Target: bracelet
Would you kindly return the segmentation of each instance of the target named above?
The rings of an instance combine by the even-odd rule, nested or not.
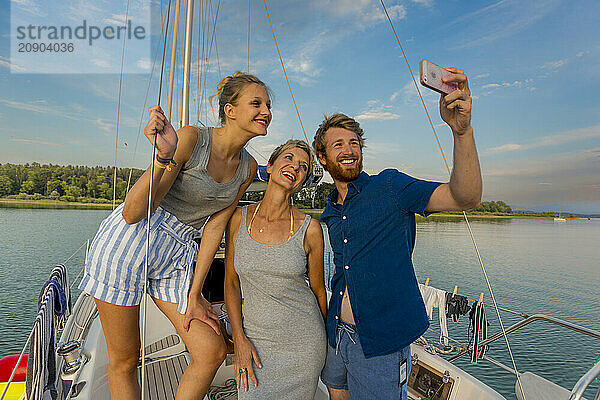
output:
[[[177,164],[172,157],[170,158],[164,158],[160,157],[157,153],[156,158],[156,160],[160,163],[166,165],[172,164],[175,166],[177,166]]]

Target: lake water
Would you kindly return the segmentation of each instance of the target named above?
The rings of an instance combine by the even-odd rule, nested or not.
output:
[[[472,227],[499,306],[530,314],[543,313],[600,331],[600,220],[570,220],[566,223],[555,223],[551,220],[525,219],[472,221]],[[96,210],[0,209],[0,309],[0,356],[20,352],[35,315],[38,292],[53,265],[64,262],[88,238],[92,238],[100,222],[110,212]],[[414,258],[415,269],[420,283],[429,277],[431,286],[450,291],[458,284],[458,293],[475,300],[484,291],[484,302],[492,303],[475,252],[464,222],[431,219],[418,224],[418,235]],[[570,390],[575,383],[593,364],[600,353],[600,341],[544,322],[536,322],[508,336],[519,372],[531,371],[543,376]],[[514,398],[515,377],[483,360],[477,365],[470,365],[465,355],[455,363],[509,398]],[[463,317],[457,324],[448,319],[449,335],[463,343],[467,343],[467,318]],[[492,343],[487,354],[511,367],[504,339]],[[70,279],[75,279],[83,264],[85,246],[67,263]],[[499,324],[493,308],[486,307],[491,335],[499,330]],[[502,311],[503,325],[508,326],[522,318]],[[593,398],[598,384],[594,383],[586,393],[587,398]],[[431,327],[437,330],[437,310]],[[73,287],[72,294],[74,301],[80,291]],[[427,336],[436,341],[435,333]]]

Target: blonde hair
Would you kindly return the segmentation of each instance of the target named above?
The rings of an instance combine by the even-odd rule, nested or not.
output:
[[[290,139],[283,144],[277,147],[272,153],[269,159],[268,164],[273,165],[277,159],[283,152],[292,148],[298,148],[302,150],[307,153],[309,159],[308,164],[308,168],[306,176],[303,183],[312,175],[313,171],[313,163],[314,157],[310,147],[305,141],[301,140],[296,140]]]
[[[212,106],[213,98],[218,96],[219,109],[218,113],[220,122],[223,126],[226,122],[226,116],[224,111],[224,107],[227,103],[236,106],[241,93],[246,86],[253,84],[259,85],[265,88],[270,96],[271,92],[270,89],[259,79],[256,76],[239,71],[236,71],[233,75],[227,76],[221,80],[217,86],[217,93],[209,97]]]
[[[364,132],[359,123],[354,119],[342,113],[336,113],[328,117],[324,115],[325,118],[316,131],[313,143],[313,147],[317,155],[321,154],[325,156],[326,154],[326,149],[325,134],[330,128],[339,127],[354,132],[358,138],[361,150],[363,149],[365,141],[363,137]]]

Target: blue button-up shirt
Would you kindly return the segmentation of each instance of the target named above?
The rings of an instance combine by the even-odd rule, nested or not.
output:
[[[340,314],[343,292],[347,286],[355,322],[365,358],[394,353],[407,346],[424,333],[429,326],[429,322],[418,286],[412,263],[412,253],[414,248],[416,232],[415,213],[423,214],[433,192],[441,183],[420,180],[389,168],[374,176],[362,172],[358,178],[348,184],[348,192],[342,205],[337,203],[338,192],[335,188],[329,196],[329,201],[320,219],[328,226],[336,271],[332,279],[332,292],[326,326],[330,345],[335,348],[335,333]]]

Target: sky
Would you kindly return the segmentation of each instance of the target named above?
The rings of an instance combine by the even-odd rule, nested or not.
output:
[[[597,33],[598,2],[550,0],[530,1],[386,0],[386,6],[413,72],[418,75],[420,59],[427,59],[441,66],[462,68],[467,74],[473,99],[472,122],[483,175],[484,201],[502,200],[515,209],[600,213],[600,78],[596,71],[600,62],[600,45]],[[134,0],[128,11],[125,2],[114,0],[0,0],[0,163],[40,163],[105,166],[114,164],[116,141],[118,167],[146,167],[152,150],[142,133],[147,108],[157,103],[162,49],[160,0]],[[440,152],[399,47],[378,0],[272,0],[266,3],[305,131],[310,140],[324,115],[340,111],[357,119],[366,133],[364,169],[370,174],[392,167],[419,178],[443,181],[449,180]],[[221,78],[238,70],[248,70],[248,48],[250,52],[250,71],[266,82],[273,92],[273,120],[266,137],[251,140],[248,150],[263,164],[273,148],[288,139],[304,137],[281,66],[262,0],[207,0],[197,3],[194,17],[208,23],[195,25],[193,41],[191,123],[218,124],[207,101]],[[29,24],[81,25],[82,21],[102,27],[122,25],[126,14],[135,26],[145,26],[146,40],[126,40],[122,89],[119,97],[122,40],[98,40],[92,44],[76,42],[78,54],[54,53],[54,58],[17,52],[17,27]],[[452,134],[439,115],[437,94],[420,86],[446,157],[452,160]],[[161,104],[166,107],[166,84],[163,84]],[[181,88],[181,69],[177,70],[176,88]],[[168,63],[172,33],[169,28],[167,55]],[[162,1],[162,20],[166,14],[167,0]],[[174,126],[180,107],[174,106]]]

